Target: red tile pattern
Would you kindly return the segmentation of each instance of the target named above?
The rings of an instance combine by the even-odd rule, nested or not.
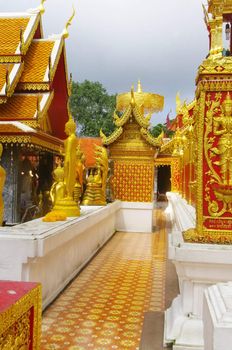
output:
[[[151,234],[118,232],[92,261],[66,289],[61,295],[45,312],[43,318],[43,330],[41,350],[65,349],[70,350],[85,350],[89,349],[98,350],[134,350],[138,349],[142,328],[144,313],[149,310],[159,311],[164,309],[165,276],[166,260],[166,240],[163,215],[159,208],[156,212],[156,224],[160,229]]]

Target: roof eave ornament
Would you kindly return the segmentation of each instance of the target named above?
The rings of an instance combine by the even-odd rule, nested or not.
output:
[[[41,4],[40,4],[39,8],[38,8],[41,15],[44,14],[45,10],[44,6],[44,2],[47,0],[41,0]]]
[[[68,27],[72,24],[72,21],[75,16],[76,12],[74,6],[73,7],[73,12],[71,16],[68,20],[62,33],[63,38],[65,39],[69,37]]]
[[[6,76],[5,79],[6,77],[5,88],[5,95],[8,96],[8,94],[10,86],[10,82],[9,73],[10,75],[9,70],[7,66],[6,72]]]
[[[26,11],[30,14],[34,14],[34,15],[38,14],[42,14],[40,15],[44,14],[45,10],[44,3],[46,0],[41,0],[41,2],[39,6],[35,8],[31,8]]]

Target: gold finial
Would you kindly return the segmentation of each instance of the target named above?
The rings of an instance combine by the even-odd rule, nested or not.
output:
[[[131,101],[130,102],[132,107],[136,106],[135,105],[134,89],[134,85],[132,85],[131,90]]]
[[[73,12],[71,16],[67,22],[65,28],[66,29],[64,29],[62,34],[65,39],[69,37],[68,27],[70,26],[74,17],[76,12],[75,13],[75,9],[73,5]]]
[[[138,86],[137,91],[138,93],[142,93],[143,92],[142,89],[141,82],[142,81],[138,80]]]
[[[39,10],[40,14],[43,14],[45,12],[44,3],[46,0],[41,0],[40,7],[39,5]]]

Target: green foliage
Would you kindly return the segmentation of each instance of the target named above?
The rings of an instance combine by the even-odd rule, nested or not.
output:
[[[85,136],[98,137],[101,128],[106,135],[111,134],[114,129],[113,118],[113,112],[115,108],[116,102],[116,95],[109,95],[106,90],[101,83],[97,82],[93,82],[86,80],[83,83],[73,82],[72,90],[72,94],[70,100],[70,106],[72,114],[74,118],[77,122],[79,134]]]
[[[160,123],[152,127],[150,131],[151,133],[154,137],[158,137],[161,133],[163,131],[166,137],[172,138],[171,137],[173,136],[174,132],[174,131],[167,129],[166,124],[167,123],[161,124]],[[170,122],[172,122],[171,120]]]
[[[151,131],[151,133],[154,137],[158,137],[161,133],[163,130],[164,125],[159,123],[160,124],[158,124],[151,128],[150,133]]]

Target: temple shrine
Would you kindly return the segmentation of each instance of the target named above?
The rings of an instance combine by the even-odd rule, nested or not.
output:
[[[168,346],[174,350],[222,350],[230,347],[232,326],[232,86],[232,0],[208,0],[207,6],[203,6],[203,14],[209,37],[209,52],[197,70],[195,97],[191,103],[183,102],[176,94],[176,117],[172,124],[173,136],[169,139],[162,133],[156,138],[149,132],[151,115],[163,109],[164,97],[153,93],[144,92],[139,80],[137,89],[118,95],[113,118],[115,129],[108,137],[100,130],[100,138],[77,138],[76,126],[68,107],[71,85],[67,72],[65,53],[65,41],[73,15],[61,34],[44,39],[41,22],[45,0],[39,7],[24,13],[0,14],[0,155],[2,159],[0,170],[0,222],[6,226],[0,227],[0,349],[31,350],[65,349],[70,350],[128,350],[163,349]],[[22,219],[34,207],[39,208],[38,199],[43,209],[34,220]]]
[[[41,19],[44,11],[43,2],[41,6],[23,13],[0,14],[0,26],[1,30],[0,45],[0,141],[3,145],[4,149],[2,162],[7,172],[6,184],[4,190],[4,197],[6,210],[4,220],[8,224],[20,222],[28,210],[32,210],[39,201],[39,193],[42,197],[43,202],[47,201],[46,194],[52,183],[52,173],[55,156],[59,154],[63,146],[64,132],[64,126],[68,119],[68,102],[70,91],[66,60],[65,41],[67,34],[66,30],[62,33],[44,39]]]

